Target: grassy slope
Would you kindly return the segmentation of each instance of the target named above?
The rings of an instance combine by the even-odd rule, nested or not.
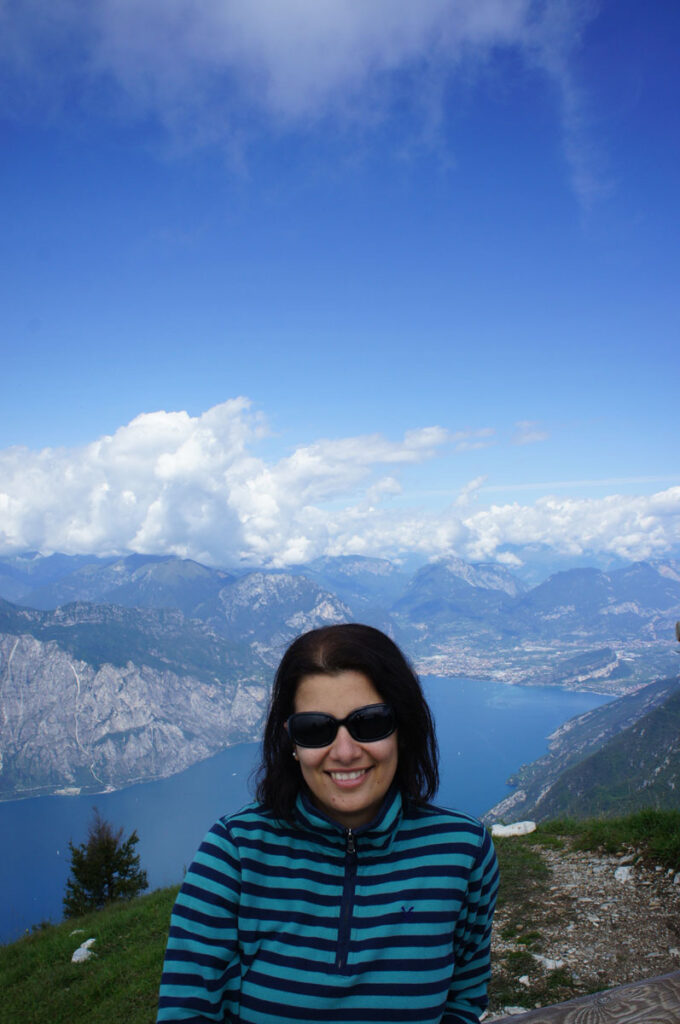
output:
[[[157,994],[170,914],[177,888],[161,890],[57,926],[46,926],[12,944],[0,947],[0,1024],[154,1024]],[[650,810],[617,820],[548,822],[530,837],[497,841],[502,879],[499,901],[510,911],[507,926],[513,933],[520,921],[525,930],[524,941],[532,942],[531,907],[539,904],[549,876],[540,857],[531,847],[537,842],[559,847],[560,835],[577,836],[580,848],[616,851],[630,844],[648,853],[653,862],[680,870],[680,812],[661,812]],[[497,963],[490,993],[496,1005],[513,1002],[528,994],[514,980],[526,971],[531,945],[525,953],[511,953],[507,963]],[[544,991],[531,993],[532,997],[551,1004],[572,997],[567,978],[558,970],[547,977]],[[71,964],[72,952],[86,939],[95,937],[94,958],[82,964]]]
[[[119,903],[99,912],[40,929],[10,945],[0,947],[0,1024],[89,1024],[152,1024],[155,1020],[157,994],[170,914],[178,888],[156,891],[127,903]],[[92,937],[97,938],[92,950],[96,956],[84,963],[71,964],[71,956],[80,943]]]

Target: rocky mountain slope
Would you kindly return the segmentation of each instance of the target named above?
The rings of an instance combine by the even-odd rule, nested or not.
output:
[[[98,791],[171,774],[234,743],[258,737],[267,699],[261,668],[248,649],[234,649],[199,623],[188,621],[178,612],[130,610],[114,606],[74,604],[49,613],[20,609],[0,601],[0,797],[26,796],[74,788]]]
[[[567,722],[549,738],[550,752],[531,764],[523,766],[509,783],[518,787],[514,793],[489,811],[485,817],[488,822],[530,817],[539,821],[560,817],[583,818],[604,815],[620,815],[648,806],[672,809],[680,808],[680,677],[675,676],[655,683]]]
[[[51,609],[77,601],[121,605],[127,607],[157,608],[161,607],[177,609],[188,615],[194,615],[197,608],[210,608],[215,605],[218,592],[234,575],[225,571],[212,569],[191,560],[171,557],[131,555],[120,559],[101,559],[83,564],[78,560],[72,571],[59,574],[58,563],[27,571],[22,588],[17,565],[12,575],[14,598],[5,592],[2,596],[37,609]],[[0,575],[0,591],[4,579]]]

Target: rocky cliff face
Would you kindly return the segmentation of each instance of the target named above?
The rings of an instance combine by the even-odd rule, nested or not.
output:
[[[255,739],[259,734],[269,692],[263,680],[243,669],[234,669],[229,676],[182,668],[162,647],[143,657],[118,663],[92,661],[67,650],[55,639],[5,633],[0,636],[0,758],[0,797],[15,797],[70,790],[99,791],[172,774],[234,743]]]

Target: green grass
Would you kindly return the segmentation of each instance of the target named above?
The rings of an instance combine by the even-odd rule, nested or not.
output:
[[[29,935],[10,945],[0,947],[0,1024],[152,1024],[155,1020],[158,989],[170,914],[178,888],[157,891],[128,902],[115,904],[103,910],[53,926],[42,926]],[[71,956],[80,943],[93,936],[97,940],[92,948],[95,956],[83,963],[71,964]]]
[[[582,822],[558,821],[539,826],[539,835],[543,832],[575,836],[575,849],[601,851],[612,854],[622,853],[631,849],[639,849],[643,858],[676,871],[680,871],[680,811],[647,809],[623,817],[615,818],[589,819]]]

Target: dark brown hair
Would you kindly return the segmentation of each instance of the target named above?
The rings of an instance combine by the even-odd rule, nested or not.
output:
[[[417,803],[425,803],[433,797],[439,785],[438,750],[433,720],[415,672],[397,645],[381,631],[366,625],[350,623],[319,628],[299,636],[286,651],[276,673],[264,735],[262,757],[257,776],[257,799],[281,819],[290,819],[303,781],[297,761],[292,757],[293,745],[283,724],[294,711],[294,700],[298,684],[303,677],[316,674],[337,675],[346,670],[360,671],[371,681],[383,701],[391,705],[396,713],[398,736],[398,762],[395,781],[405,799]]]

